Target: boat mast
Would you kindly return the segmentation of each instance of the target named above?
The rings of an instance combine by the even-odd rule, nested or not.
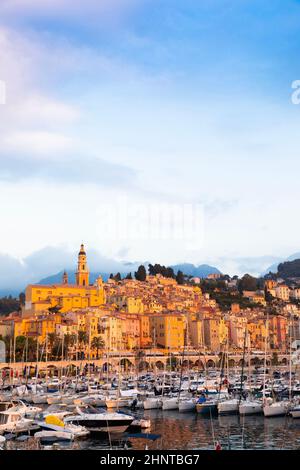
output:
[[[265,348],[264,363],[264,367],[263,386],[263,402],[265,401],[265,397],[266,379],[266,375],[267,357],[267,347],[268,343],[269,327],[269,314],[267,313],[266,327],[265,336]]]
[[[290,313],[290,318],[289,337],[289,401],[291,401],[292,397],[292,313]]]

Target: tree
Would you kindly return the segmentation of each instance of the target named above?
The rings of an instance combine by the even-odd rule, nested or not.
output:
[[[82,349],[86,349],[85,348],[88,343],[88,337],[86,332],[81,330],[78,333],[78,342],[82,353]]]
[[[141,282],[145,281],[147,276],[146,270],[144,266],[142,265],[140,265],[135,273],[135,279]]]
[[[74,346],[76,342],[76,335],[72,334],[65,334],[64,337],[63,345],[64,345],[63,357],[68,358],[70,348]]]
[[[169,278],[173,278],[173,279],[175,278],[175,274],[173,268],[169,267],[167,268],[166,269],[166,277]]]
[[[58,341],[58,335],[55,333],[48,333],[47,338],[48,345],[50,350],[53,348],[54,343]]]
[[[105,347],[105,343],[103,339],[99,336],[95,336],[92,341],[91,345],[92,349],[96,349],[96,358],[99,359],[99,350],[103,350]]]
[[[184,283],[184,275],[182,271],[180,270],[179,269],[176,276],[176,280],[179,285],[183,285]]]
[[[272,365],[277,366],[278,364],[278,356],[277,352],[273,352],[271,361]]]
[[[121,275],[119,271],[114,277],[114,280],[118,282],[119,281],[121,281]]]
[[[149,274],[154,276],[158,274],[162,275],[164,277],[171,278],[175,279],[176,276],[175,275],[173,268],[164,266],[159,264],[154,264],[156,265],[149,264],[148,267]]]
[[[15,349],[16,361],[23,360],[21,359],[25,360],[26,338],[25,336],[17,336],[15,340]]]
[[[23,292],[22,291],[19,295],[19,299],[20,309],[25,305],[25,293]]]
[[[155,269],[153,265],[151,263],[150,265],[149,263],[148,268],[149,275],[154,275],[152,276],[156,275]]]
[[[267,287],[264,288],[265,298],[266,302],[273,302],[271,301],[275,300],[271,293],[270,292],[267,288]]]
[[[132,276],[131,272],[127,274],[126,279],[131,280],[132,280]]]
[[[245,274],[241,279],[238,284],[238,289],[241,294],[244,292],[242,291],[253,291],[257,290],[257,286],[258,284],[257,279],[248,274]]]
[[[171,369],[172,370],[176,369],[177,365],[178,365],[178,361],[176,357],[172,354],[171,353],[171,357],[168,357],[167,362],[167,367]]]
[[[7,297],[0,298],[0,315],[7,315],[15,311],[18,311],[20,308],[20,304],[19,300],[16,299],[11,296],[5,296]]]

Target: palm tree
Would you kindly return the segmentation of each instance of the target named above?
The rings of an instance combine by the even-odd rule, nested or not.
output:
[[[59,337],[56,333],[52,332],[53,333],[48,333],[47,338],[48,345],[47,349],[51,352],[51,356],[54,356],[55,351],[59,344]],[[56,354],[57,356],[57,351]]]
[[[76,335],[70,334],[69,333],[64,336],[64,358],[65,356],[68,360],[69,355],[69,351],[72,346],[74,346],[74,345],[76,341]]]
[[[78,333],[78,342],[80,346],[81,352],[88,343],[88,336],[86,332],[81,330]]]
[[[103,350],[105,347],[105,343],[103,339],[99,336],[95,336],[92,341],[91,345],[92,349],[96,349],[96,358],[99,359],[99,350]]]
[[[16,361],[21,360],[24,356],[25,358],[26,341],[26,337],[24,336],[17,336],[15,342],[15,351]]]

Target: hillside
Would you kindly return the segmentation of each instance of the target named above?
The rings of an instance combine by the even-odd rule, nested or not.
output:
[[[278,265],[278,276],[283,278],[284,279],[295,277],[300,277],[300,259],[295,259],[297,260],[284,262]]]
[[[179,270],[183,272],[184,274],[189,275],[195,277],[205,278],[206,277],[210,274],[221,274],[221,272],[216,268],[206,264],[204,264],[197,266],[188,263],[184,263],[182,264],[172,265],[171,268],[176,272]]]

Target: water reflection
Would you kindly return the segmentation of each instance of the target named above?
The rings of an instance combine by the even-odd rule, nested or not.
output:
[[[237,415],[226,416],[206,417],[192,413],[181,413],[174,411],[149,410],[145,412],[140,412],[136,415],[152,420],[151,433],[160,434],[161,438],[155,441],[126,437],[109,440],[99,436],[90,437],[76,442],[76,449],[99,449],[124,448],[124,443],[127,448],[143,450],[147,445],[148,449],[194,450],[201,449],[214,449],[216,440],[220,442],[223,449],[300,449],[300,421],[282,417],[266,419],[262,416],[255,416],[241,417]]]
[[[160,449],[213,449],[216,441],[219,441],[224,449],[300,449],[300,420],[298,421],[282,417],[265,419],[263,416],[251,416],[241,417],[237,415],[212,417],[214,418],[200,416],[195,413],[189,413],[183,414],[176,411],[167,411],[154,410],[146,412],[145,416],[150,418],[152,423],[151,432],[161,434]],[[138,449],[143,449],[145,446],[145,442],[136,440],[132,440],[132,447]],[[157,449],[157,442],[148,442],[149,449]]]

